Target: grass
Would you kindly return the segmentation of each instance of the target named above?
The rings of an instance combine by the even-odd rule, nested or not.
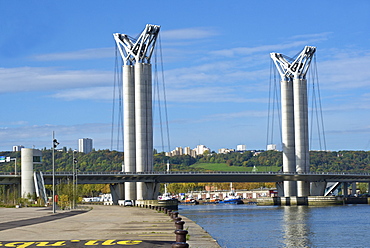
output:
[[[189,167],[196,168],[201,168],[207,170],[216,171],[235,172],[251,172],[253,169],[253,167],[229,166],[225,163],[197,163],[192,165]],[[257,168],[257,172],[266,172],[271,171],[275,172],[281,169],[281,167],[275,166],[259,166],[255,168]]]

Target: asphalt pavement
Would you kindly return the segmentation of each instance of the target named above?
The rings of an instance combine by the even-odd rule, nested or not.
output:
[[[57,247],[125,247],[129,246],[138,247],[171,247],[176,240],[174,221],[169,216],[155,210],[135,207],[110,206],[94,205],[91,210],[83,209],[78,209],[70,211],[57,210],[54,214],[51,208],[0,208],[0,246],[11,247],[44,247],[48,246]],[[221,247],[217,243],[206,231],[189,219],[183,216],[179,216],[185,221],[184,229],[189,232],[187,243],[192,247],[207,248],[217,248]]]

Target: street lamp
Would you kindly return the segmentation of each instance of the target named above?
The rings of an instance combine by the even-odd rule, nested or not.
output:
[[[55,149],[59,144],[57,140],[55,139],[54,135],[55,135],[53,130],[52,135],[52,163],[53,175],[52,179],[53,193],[52,204],[53,202],[53,213],[56,213],[55,193]]]
[[[76,158],[75,159],[75,154],[76,150],[74,150],[73,153],[73,168],[72,172],[73,176],[72,184],[73,194],[73,210],[75,207],[75,200],[77,193],[76,194],[77,190],[77,162],[78,162]]]

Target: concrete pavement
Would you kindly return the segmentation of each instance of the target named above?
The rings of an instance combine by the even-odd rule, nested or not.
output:
[[[65,247],[87,247],[85,246],[102,247],[108,246],[113,247],[128,246],[143,247],[171,247],[176,239],[174,221],[168,216],[163,213],[154,210],[134,207],[127,207],[94,205],[90,211],[82,210],[65,211],[59,210],[53,215],[51,208],[0,208],[0,246],[11,247],[40,247],[44,246]],[[220,247],[214,239],[203,229],[185,216],[181,216],[185,222],[184,229],[188,230],[190,239],[186,242],[192,247],[213,248]]]

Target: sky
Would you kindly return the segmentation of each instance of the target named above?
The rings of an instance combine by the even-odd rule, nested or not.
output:
[[[152,58],[154,75],[161,75],[158,83],[166,93],[166,105],[162,100],[154,104],[159,109],[154,111],[154,147],[159,151],[167,151],[176,147],[195,147],[201,143],[216,152],[221,148],[235,148],[240,144],[245,144],[248,150],[265,149],[268,143],[280,144],[278,121],[268,126],[271,115],[270,85],[275,85],[276,77],[272,71],[270,52],[277,52],[292,57],[298,53],[306,46],[315,46],[317,50],[309,71],[317,70],[317,77],[308,78],[309,87],[317,88],[322,110],[324,136],[312,133],[310,150],[370,150],[370,1],[362,0],[351,3],[342,0],[332,1],[249,1],[245,0],[227,1],[210,0],[196,1],[128,1],[124,0],[98,1],[70,1],[20,0],[16,1],[0,1],[0,100],[1,108],[0,131],[0,151],[10,151],[14,145],[40,149],[51,147],[53,130],[61,147],[77,149],[79,138],[93,138],[94,149],[107,149],[122,150],[120,135],[117,131],[119,114],[116,81],[116,51],[112,33],[121,33],[136,37],[147,24],[161,25],[161,29],[157,44],[156,59]],[[167,112],[168,128],[160,123],[165,121]],[[159,104],[168,107],[160,111]],[[316,130],[313,119],[312,130]]]

